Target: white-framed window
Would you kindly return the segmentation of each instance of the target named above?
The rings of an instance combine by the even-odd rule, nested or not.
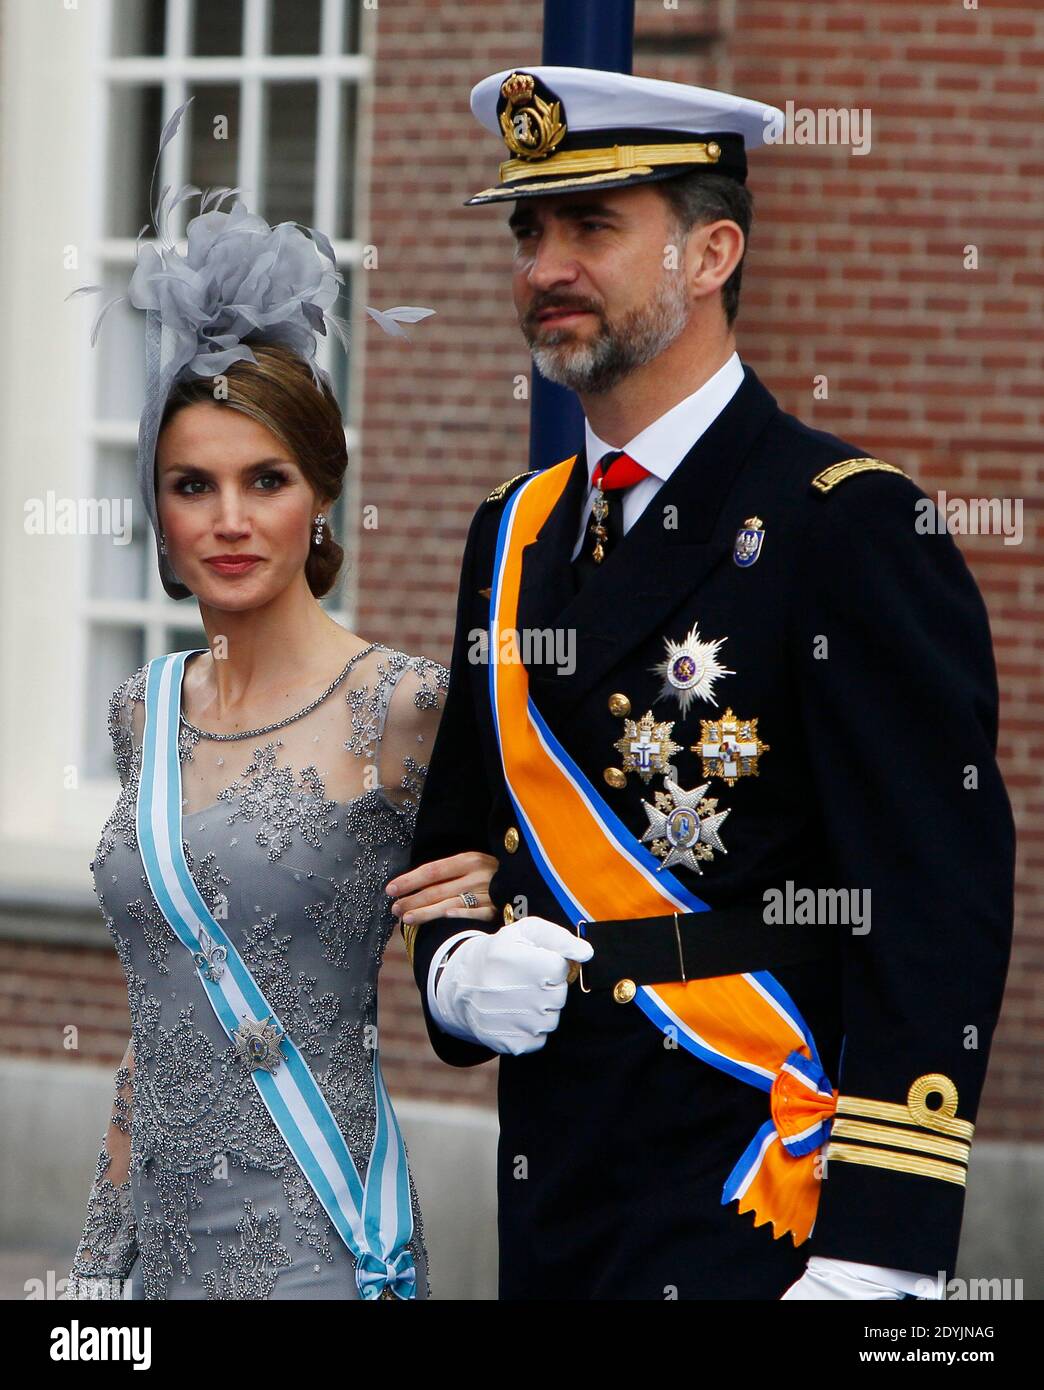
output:
[[[346,283],[342,314],[349,312],[352,269],[360,262],[356,174],[361,86],[370,74],[371,60],[361,49],[362,0],[108,0],[102,17],[103,55],[97,71],[96,117],[101,130],[91,281],[121,293],[133,268],[137,232],[150,221],[149,181],[163,123],[189,96],[194,98],[177,137],[166,147],[154,186],[241,187],[246,205],[273,224],[285,219],[320,228],[330,236]],[[207,644],[190,599],[178,604],[165,596],[156,567],[151,529],[144,517],[129,545],[113,545],[110,535],[93,536],[82,580],[86,702],[96,717],[85,725],[84,771],[88,778],[111,775],[111,748],[96,715],[100,700],[129,672],[157,653]],[[92,479],[88,495],[135,498],[135,440],[144,383],[143,314],[121,304],[108,314],[92,357],[86,426]],[[349,447],[357,436],[349,418],[350,387],[344,350],[328,339],[319,343],[320,364],[331,372],[346,418]],[[333,615],[348,624],[354,598],[340,588],[324,602]],[[177,238],[199,206],[195,198],[177,209],[170,233]],[[338,535],[344,536],[351,509],[343,496],[332,518]]]
[[[142,314],[121,304],[110,312],[92,349],[88,330],[103,297],[65,301],[70,289],[93,282],[124,292],[133,267],[136,235],[151,218],[147,190],[163,122],[189,95],[196,97],[157,174],[157,183],[241,186],[247,207],[273,221],[292,219],[330,234],[346,282],[340,312],[358,325],[356,282],[361,278],[374,14],[361,0],[0,0],[0,302],[0,711],[0,891],[90,892],[87,862],[117,785],[105,719],[108,695],[129,674],[158,652],[205,644],[194,600],[170,601],[159,583],[150,528],[137,494],[134,464],[144,376]],[[25,513],[53,495],[57,503],[129,498],[134,520],[132,544],[115,546],[112,535],[31,531]],[[356,455],[363,332],[355,331],[350,367],[337,340],[320,342],[320,363],[331,375],[345,416],[350,458]],[[359,511],[357,469],[350,464],[345,494],[333,521],[350,555]],[[324,603],[333,616],[351,627],[356,600],[351,566],[345,584]],[[213,139],[216,116],[228,117],[228,140]],[[195,199],[178,211],[191,217],[199,208]]]

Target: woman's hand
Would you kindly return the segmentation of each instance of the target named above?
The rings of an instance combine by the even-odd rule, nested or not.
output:
[[[496,911],[488,893],[489,883],[499,864],[494,856],[475,851],[469,851],[420,865],[396,877],[386,885],[386,893],[394,897],[390,910],[404,923],[419,925],[429,920],[449,916],[488,921],[496,920]],[[470,892],[478,902],[475,907],[466,906],[460,895]]]

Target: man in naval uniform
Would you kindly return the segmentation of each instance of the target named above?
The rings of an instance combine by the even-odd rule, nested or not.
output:
[[[423,867],[390,883],[437,1055],[461,1067],[499,1057],[499,1286],[502,1298],[892,1299],[936,1296],[955,1264],[973,1127],[1006,972],[1012,913],[1013,827],[995,757],[998,695],[987,612],[956,544],[929,521],[926,497],[901,467],[787,416],[735,349],[734,325],[750,211],[745,159],[780,113],[730,95],[589,69],[537,68],[496,74],[473,89],[472,111],[508,148],[498,182],[469,201],[509,204],[515,309],[539,371],[578,392],[586,416],[584,449],[555,468],[515,477],[493,490],[472,519],[463,559],[450,688],[420,807],[412,865],[469,850],[496,854],[495,924],[466,920],[478,900],[465,892],[459,917],[434,916]],[[501,643],[507,622],[518,641],[514,657]]]

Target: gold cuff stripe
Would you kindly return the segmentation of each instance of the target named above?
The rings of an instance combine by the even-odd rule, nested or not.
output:
[[[419,924],[415,923],[406,924],[402,923],[401,929],[407,955],[411,965],[413,964],[416,934],[418,929]]]
[[[943,1180],[962,1186],[966,1185],[966,1171],[963,1167],[944,1161],[886,1149],[867,1148],[859,1145],[830,1143],[826,1153],[827,1164],[831,1161],[849,1162],[860,1165],[880,1168]]]
[[[559,153],[540,160],[514,158],[502,162],[499,167],[501,182],[513,182],[539,173],[554,172],[563,175],[592,173],[598,171],[651,172],[651,166],[679,164],[715,164],[721,159],[722,150],[716,141],[703,142],[616,146]]]
[[[968,1164],[971,1146],[963,1142],[934,1135],[917,1133],[910,1130],[901,1130],[893,1126],[872,1124],[854,1120],[840,1118],[834,1120],[830,1134],[844,1138],[858,1139],[879,1143],[890,1143],[900,1148],[920,1151]]]
[[[957,1138],[970,1141],[974,1132],[974,1123],[923,1109],[916,1117],[906,1105],[848,1096],[838,1096],[836,1114],[858,1116],[928,1129]]]
[[[866,471],[883,471],[899,474],[905,477],[909,476],[902,468],[879,459],[867,457],[861,457],[838,462],[823,470],[812,479],[812,486],[823,493],[829,492],[836,485],[847,478]]]

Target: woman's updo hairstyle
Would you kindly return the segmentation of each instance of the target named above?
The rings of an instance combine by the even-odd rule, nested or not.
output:
[[[276,344],[249,344],[258,362],[236,361],[222,375],[226,388],[218,397],[214,394],[215,379],[192,376],[175,385],[168,396],[160,426],[161,431],[180,409],[201,402],[239,410],[264,426],[284,444],[318,497],[335,500],[341,496],[347,464],[347,453],[340,407],[326,380],[318,387],[307,364],[295,353]],[[344,558],[344,550],[334,539],[328,517],[320,546],[314,545],[311,533],[305,573],[312,594],[318,599],[327,594],[336,583]]]

